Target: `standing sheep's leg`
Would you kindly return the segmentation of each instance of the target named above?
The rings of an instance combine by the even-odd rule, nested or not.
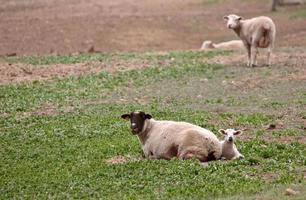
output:
[[[247,65],[248,67],[251,66],[251,49],[250,45],[245,45],[247,50],[248,56]]]
[[[256,48],[255,55],[255,64],[254,62],[255,66],[257,66],[257,57],[259,53],[258,48]]]
[[[270,66],[271,66],[271,58],[272,48],[270,44],[267,50],[267,65]]]
[[[251,47],[251,61],[250,65],[251,67],[255,67],[256,66],[255,61],[256,63],[256,55],[258,50],[257,49],[253,44]]]

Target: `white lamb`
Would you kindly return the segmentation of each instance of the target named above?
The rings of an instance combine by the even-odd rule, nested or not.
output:
[[[166,159],[168,160],[176,157],[180,159],[186,159],[195,158],[203,162],[219,159],[221,158],[221,145],[217,137],[211,131],[189,123],[184,122],[164,121],[160,121],[152,119],[151,115],[140,111],[138,112],[132,112],[121,116],[122,118],[130,120],[131,124],[130,128],[133,134],[137,135],[142,146],[145,157],[151,159]]]
[[[233,29],[238,36],[242,41],[247,50],[248,54],[248,66],[256,66],[256,59],[258,51],[258,48],[267,48],[268,53],[267,56],[267,64],[271,66],[271,53],[274,46],[275,37],[276,33],[276,28],[274,23],[271,18],[264,16],[257,17],[243,20],[243,18],[234,14],[230,14],[232,15],[224,16],[225,21],[227,21],[227,26],[229,29]]]
[[[213,49],[231,50],[237,50],[244,49],[244,45],[242,41],[240,40],[232,40],[230,41],[218,43],[217,44],[212,42],[213,41],[204,41],[202,45],[200,50]]]
[[[243,132],[240,130],[229,129],[223,130],[225,129],[220,129],[219,132],[220,133],[224,135],[225,137],[223,141],[221,141],[222,149],[222,155],[221,157],[227,160],[237,159],[241,159],[245,157],[238,151],[236,146],[234,143],[235,137]]]

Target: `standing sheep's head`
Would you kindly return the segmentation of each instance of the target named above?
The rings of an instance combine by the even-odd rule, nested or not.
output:
[[[224,19],[227,23],[227,27],[230,29],[235,29],[239,27],[240,25],[240,20],[242,20],[242,17],[234,14],[231,14],[227,16],[222,17],[224,18]]]
[[[147,113],[140,111],[136,111],[128,114],[123,114],[121,117],[124,119],[130,120],[131,124],[131,126],[130,127],[133,134],[137,134],[141,133],[143,129],[145,124],[145,120],[147,119],[151,119],[153,117],[149,114],[145,114]]]
[[[235,138],[235,136],[236,136],[242,133],[242,131],[240,130],[229,129],[223,130],[225,129],[219,129],[221,130],[217,131],[225,136],[225,141],[230,142],[234,142]]]

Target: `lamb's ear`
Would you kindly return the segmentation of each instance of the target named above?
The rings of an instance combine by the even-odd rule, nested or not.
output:
[[[122,117],[120,118],[126,119],[126,120],[130,119],[130,114],[124,114],[120,116]]]
[[[219,129],[219,131],[218,132],[224,135],[226,135],[226,133],[224,129]]]
[[[238,135],[242,133],[242,131],[241,130],[237,130],[234,134],[234,135]]]
[[[151,119],[153,117],[149,114],[146,114],[145,117],[147,119]]]
[[[229,20],[228,16],[224,16],[223,18],[225,21]]]

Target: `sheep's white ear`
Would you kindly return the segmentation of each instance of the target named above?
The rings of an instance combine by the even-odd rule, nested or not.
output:
[[[224,135],[226,135],[226,133],[224,129],[219,129],[219,131],[218,132]]]
[[[121,119],[122,118],[126,120],[129,120],[130,118],[130,114],[125,114],[121,115]]]
[[[241,130],[237,130],[234,134],[234,135],[238,135],[242,133],[242,131]]]
[[[223,18],[225,21],[229,20],[228,16],[224,16]]]

